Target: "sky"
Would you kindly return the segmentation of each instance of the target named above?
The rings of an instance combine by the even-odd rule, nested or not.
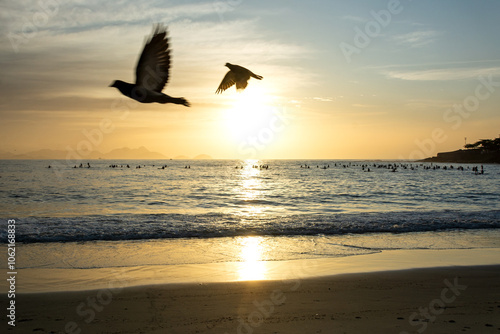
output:
[[[356,0],[350,1],[328,0],[304,1],[299,0],[123,1],[1,0],[0,5],[0,91],[0,151],[22,153],[42,149],[65,150],[84,159],[93,150],[104,152],[123,147],[144,147],[171,157],[204,154],[223,159],[418,159],[463,147],[464,143],[499,136],[500,130],[500,2],[496,0],[471,1],[461,0]],[[192,107],[169,104],[142,104],[124,97],[114,88],[108,87],[113,80],[135,81],[135,67],[147,37],[151,34],[154,22],[168,26],[172,59],[170,79],[163,93],[188,99]],[[234,87],[217,96],[214,92],[227,71],[226,62],[241,65],[264,77],[262,81],[251,79],[246,90],[238,94]]]

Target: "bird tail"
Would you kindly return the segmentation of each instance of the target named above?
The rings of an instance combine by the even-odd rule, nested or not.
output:
[[[190,103],[185,99],[181,97],[181,98],[172,97],[165,94],[162,94],[162,96],[158,102],[162,104],[169,103],[171,103],[183,105],[187,107],[190,107]]]
[[[260,80],[264,78],[263,77],[259,75],[257,75],[253,73],[251,73],[251,76],[256,79]]]
[[[177,104],[183,105],[187,107],[190,107],[190,103],[185,99],[181,97],[182,98],[172,98],[172,103]]]

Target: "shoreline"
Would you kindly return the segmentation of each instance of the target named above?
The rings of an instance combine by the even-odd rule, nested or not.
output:
[[[173,265],[158,265],[84,269],[64,269],[48,268],[18,269],[17,291],[22,294],[65,291],[74,291],[93,290],[105,288],[118,288],[172,284],[197,284],[248,281],[266,281],[317,278],[348,274],[395,271],[428,268],[438,268],[466,266],[500,265],[500,248],[479,248],[475,249],[411,250],[387,250],[376,253],[340,257],[277,261],[252,261]],[[1,289],[2,293],[7,291],[6,284],[2,283]]]
[[[409,334],[423,331],[445,333],[467,332],[474,333],[497,333],[500,328],[500,265],[486,266],[463,266],[347,274],[312,278],[262,281],[225,282],[221,283],[155,285],[85,291],[20,294],[17,298],[19,304],[17,325],[12,332],[30,333],[34,331],[45,333],[111,333],[266,333],[329,333],[333,331],[341,333],[388,333]],[[1,296],[3,302],[7,296]]]

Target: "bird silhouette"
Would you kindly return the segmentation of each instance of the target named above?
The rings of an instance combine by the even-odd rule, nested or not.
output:
[[[153,29],[153,34],[146,43],[143,50],[136,67],[136,80],[135,84],[128,83],[120,80],[114,81],[110,86],[118,89],[122,94],[139,102],[144,103],[159,103],[163,104],[168,103],[180,104],[189,107],[190,105],[187,99],[172,97],[161,92],[167,83],[169,78],[169,71],[171,60],[167,32],[166,28],[158,23]]]
[[[232,85],[236,84],[236,90],[240,91],[244,90],[248,84],[248,80],[252,77],[256,79],[260,80],[264,77],[255,74],[249,70],[245,68],[238,65],[235,65],[228,63],[224,65],[230,69],[224,77],[217,90],[216,89],[216,94],[221,93],[232,86]]]

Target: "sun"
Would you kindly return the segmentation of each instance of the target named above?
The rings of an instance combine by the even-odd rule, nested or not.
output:
[[[233,95],[232,105],[225,111],[225,121],[227,130],[235,140],[241,141],[249,136],[253,136],[258,135],[259,131],[269,126],[272,118],[274,115],[271,98],[264,93],[262,89],[256,88],[252,88]]]

